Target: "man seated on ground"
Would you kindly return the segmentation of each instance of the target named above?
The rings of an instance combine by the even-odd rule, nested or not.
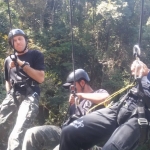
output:
[[[76,105],[75,102],[75,98],[74,94],[70,94],[69,101],[70,105],[71,103],[69,114],[70,116],[68,121],[63,125],[66,126],[74,120],[81,117],[81,116],[85,115],[88,110],[96,104],[97,104],[104,101],[109,95],[107,91],[103,89],[101,89],[94,91],[89,84],[90,79],[86,71],[82,69],[79,69],[75,70],[75,79],[74,76],[74,72],[70,73],[68,77],[67,78],[67,83],[66,83],[62,86],[67,87],[69,87],[73,85],[74,83],[74,78],[75,80],[76,95],[80,98],[79,105]],[[42,150],[43,148],[52,149],[59,144],[60,135],[61,131],[61,128],[55,126],[49,125],[45,125],[43,126],[34,127],[32,128],[27,130],[26,134],[24,139],[23,146],[22,150]]]

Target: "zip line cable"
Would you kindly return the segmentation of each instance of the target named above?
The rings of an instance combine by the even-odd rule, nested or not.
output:
[[[75,79],[75,68],[74,53],[74,43],[73,28],[73,5],[72,0],[69,1],[70,5],[70,30],[71,40],[71,44],[72,58],[72,66],[74,77],[73,75],[74,84],[73,82],[74,86],[74,90],[70,91],[73,92],[72,94],[76,95],[75,94],[76,90]],[[64,118],[63,123],[65,122],[70,109],[71,104],[69,104],[66,115]],[[76,105],[76,102],[75,103]]]
[[[72,57],[72,64],[74,76],[74,88],[75,86],[75,67],[74,54],[74,42],[73,29],[73,4],[72,0],[70,0],[70,24],[71,38],[71,43]]]
[[[139,41],[138,39],[139,48],[141,46],[141,42],[142,32],[143,18],[143,12],[144,4],[144,0],[141,0],[141,9],[140,22],[139,35]]]
[[[7,0],[8,10],[9,17],[10,27],[10,31],[12,29],[12,25],[11,16],[10,9],[9,0]]]
[[[9,30],[11,31],[12,30],[12,19],[11,18],[10,4],[9,4],[9,0],[7,0],[7,5],[8,5],[8,15],[9,15],[9,22],[10,22]],[[13,51],[13,54],[15,57],[16,58],[15,51],[13,47],[14,46],[14,39],[12,43],[12,47],[11,48],[13,48],[14,51]],[[11,54],[10,57],[11,57]],[[13,36],[12,36],[13,37]],[[13,38],[12,38],[13,39]]]

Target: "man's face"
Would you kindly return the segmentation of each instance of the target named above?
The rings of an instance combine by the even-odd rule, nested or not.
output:
[[[13,40],[11,40],[13,46],[15,50],[19,51],[20,52],[21,52],[25,49],[26,45],[26,41],[24,37],[25,36],[17,36],[13,37]]]

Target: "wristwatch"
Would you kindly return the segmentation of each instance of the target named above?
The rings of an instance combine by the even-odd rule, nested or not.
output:
[[[31,65],[27,62],[24,62],[24,63],[21,67],[23,70],[24,66],[29,65],[29,66]]]

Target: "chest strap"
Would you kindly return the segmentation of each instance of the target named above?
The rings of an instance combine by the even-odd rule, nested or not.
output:
[[[138,106],[137,110],[138,116],[138,123],[140,127],[140,135],[139,144],[145,144],[143,143],[147,142],[148,138],[149,127],[149,123],[146,117],[145,113],[145,109],[149,107],[147,101],[148,99],[150,102],[150,98],[149,97],[145,95],[141,82],[141,79],[137,79],[139,80],[138,83],[139,83],[138,88]]]
[[[140,135],[139,144],[141,145],[145,143],[148,139],[148,137],[149,123],[147,119],[146,120],[145,111],[145,107],[141,98],[138,102],[138,106],[137,110],[138,114],[138,123],[140,127]]]

